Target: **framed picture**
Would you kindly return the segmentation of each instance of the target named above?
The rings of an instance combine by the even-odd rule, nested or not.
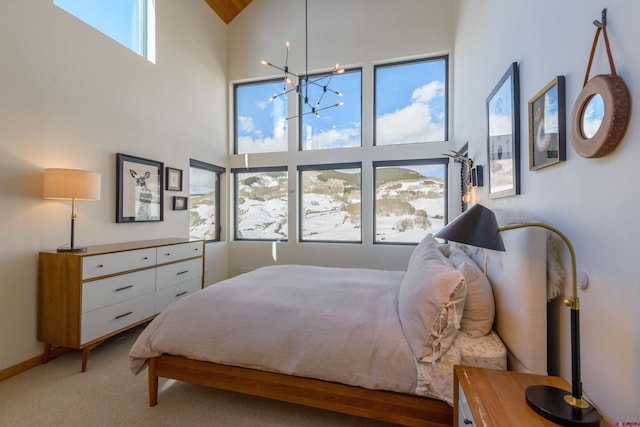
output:
[[[489,197],[496,198],[520,194],[520,150],[519,83],[518,64],[514,61],[504,74],[486,100],[487,112],[488,179]]]
[[[557,76],[530,100],[528,105],[529,125],[529,170],[537,170],[566,160],[566,114],[565,91],[565,81],[564,76]]]
[[[182,170],[174,168],[168,167],[166,169],[166,190],[175,191],[182,191]]]
[[[175,196],[173,198],[173,210],[187,210],[188,201],[187,197]]]
[[[163,221],[163,173],[164,167],[163,163],[119,153],[117,153],[116,219],[116,223],[131,222]]]

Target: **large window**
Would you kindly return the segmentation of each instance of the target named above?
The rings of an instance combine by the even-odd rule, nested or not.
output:
[[[375,67],[375,145],[382,145],[427,142],[441,142],[447,139],[448,64],[448,57],[438,57],[407,62],[379,65]]]
[[[299,166],[301,203],[300,225],[301,231],[301,241],[349,242],[361,242],[361,163],[350,164]]]
[[[220,176],[226,169],[211,164],[191,159],[189,179],[190,184],[189,199],[189,214],[190,218],[189,231],[189,237],[193,239],[203,239],[207,241],[219,241],[221,233],[220,219]]]
[[[443,228],[446,223],[447,201],[447,167],[448,161],[444,159],[428,159],[424,160],[388,161],[374,162],[375,188],[375,243],[417,243],[429,232],[433,233]]]
[[[54,0],[54,4],[143,57],[155,63],[155,0]]]
[[[287,230],[295,229],[297,241],[350,243],[403,244],[418,243],[427,233],[437,231],[445,225],[448,205],[447,159],[440,158],[448,148],[448,55],[377,64],[372,67],[353,68],[333,73],[312,73],[289,82],[281,77],[234,84],[234,154],[231,158],[235,182],[235,240],[288,240]],[[363,129],[363,94],[375,104],[367,113],[374,116],[364,122],[370,129]],[[288,195],[295,194],[294,188],[298,190],[295,202]],[[284,164],[298,173],[288,173]],[[370,236],[362,236],[363,227]],[[249,153],[260,153],[249,159]],[[363,184],[368,193],[362,194]],[[362,182],[363,177],[372,181]]]
[[[287,151],[288,147],[287,128],[287,116],[288,112],[286,96],[281,96],[286,87],[281,80],[271,81],[234,85],[235,99],[235,154],[278,152]]]
[[[357,147],[361,146],[361,117],[362,113],[361,102],[362,85],[361,80],[361,69],[355,69],[331,76],[313,75],[309,76],[309,81],[316,83],[304,85],[300,103],[301,127],[301,149],[306,150]],[[304,97],[308,98],[308,104],[304,103]],[[313,107],[316,113],[312,112]]]
[[[232,170],[235,178],[235,239],[240,240],[288,240],[288,175],[286,167],[271,167],[263,168]]]

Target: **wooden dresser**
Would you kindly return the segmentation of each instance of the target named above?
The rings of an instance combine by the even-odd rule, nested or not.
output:
[[[185,239],[173,238],[88,247],[86,252],[39,252],[38,340],[45,343],[43,363],[49,361],[51,346],[59,346],[82,350],[82,372],[86,370],[89,352],[109,337],[148,321],[173,301],[201,289],[204,285],[204,240],[192,241]]]

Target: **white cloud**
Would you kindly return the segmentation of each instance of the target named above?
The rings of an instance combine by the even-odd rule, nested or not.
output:
[[[444,86],[442,82],[435,81],[414,90],[412,97],[413,103],[401,109],[385,114],[377,119],[376,126],[376,143],[381,145],[386,144],[439,141],[444,140],[444,129],[443,116],[439,116],[437,122],[433,122],[433,115],[430,104],[433,99],[443,95]]]

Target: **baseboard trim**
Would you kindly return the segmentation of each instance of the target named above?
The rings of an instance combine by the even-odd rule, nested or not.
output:
[[[19,374],[42,364],[43,355],[40,355],[17,364],[4,369],[0,370],[0,381],[7,379],[11,377]],[[49,357],[49,361],[50,361],[61,355],[72,351],[72,349],[61,347],[53,349],[50,353]]]

